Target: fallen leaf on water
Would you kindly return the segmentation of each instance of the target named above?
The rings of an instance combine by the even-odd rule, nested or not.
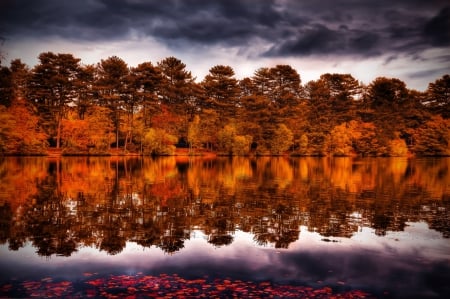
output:
[[[141,273],[133,275],[112,275],[105,277],[93,279],[86,272],[82,275],[86,277],[84,284],[76,284],[78,289],[74,290],[74,284],[69,281],[54,282],[52,278],[46,277],[37,281],[28,281],[11,283],[0,286],[0,297],[13,297],[14,291],[26,292],[26,297],[39,298],[126,298],[130,299],[141,298],[246,298],[324,298],[371,298],[370,294],[361,290],[355,290],[335,292],[331,287],[325,286],[314,288],[310,286],[290,285],[279,284],[267,281],[259,282],[236,280],[227,277],[226,279],[205,277],[194,279],[184,278],[174,274],[161,274],[157,276],[145,275]],[[339,280],[338,284],[347,284]]]

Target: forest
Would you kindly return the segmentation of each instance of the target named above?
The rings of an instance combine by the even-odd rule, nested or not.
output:
[[[450,75],[446,75],[429,84],[424,92],[408,89],[404,82],[396,78],[377,77],[367,86],[349,74],[322,74],[319,79],[303,83],[298,72],[288,64],[257,68],[252,77],[237,79],[232,67],[224,65],[213,66],[201,81],[194,77],[183,62],[175,57],[168,57],[156,63],[145,62],[131,68],[122,58],[113,55],[93,65],[85,65],[72,54],[45,52],[39,55],[39,63],[31,69],[19,59],[12,60],[9,67],[0,65],[0,155],[46,155],[50,153],[66,155],[169,155],[180,154],[201,155],[207,153],[222,155],[286,155],[315,156],[450,156]]]

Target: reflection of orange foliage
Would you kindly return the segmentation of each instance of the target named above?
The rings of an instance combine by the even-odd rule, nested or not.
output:
[[[212,203],[217,199],[219,192],[220,187],[219,182],[216,178],[219,177],[217,167],[211,167],[215,164],[209,160],[206,164],[201,160],[197,159],[191,160],[190,166],[188,170],[187,181],[189,187],[191,191],[196,198],[201,198],[203,203]]]
[[[0,205],[7,201],[11,204],[13,211],[17,209],[17,207],[25,203],[30,200],[32,196],[36,194],[37,190],[36,182],[40,181],[47,176],[47,162],[46,158],[38,158],[34,157],[22,158],[9,157],[3,159],[0,163]]]
[[[450,193],[450,158],[445,158],[417,159],[413,165],[409,165],[407,172],[411,176],[407,184],[423,187],[433,197],[440,198],[448,197]]]
[[[175,177],[177,174],[176,162],[175,157],[171,156],[169,157],[163,157],[155,160],[151,159],[145,159],[143,162],[143,176],[146,184],[151,184],[164,181],[167,178]]]
[[[272,159],[271,160],[271,172],[274,176],[276,182],[280,189],[283,189],[288,186],[292,182],[293,178],[293,170],[290,164],[289,165],[289,160],[283,157],[277,157]]]
[[[228,195],[236,194],[237,190],[238,190],[245,186],[245,180],[252,177],[253,173],[248,158],[240,157],[235,157],[228,163],[228,158],[220,158],[216,160],[202,159],[198,159],[192,160],[188,172],[188,185],[192,192],[196,197],[201,198],[203,203],[211,203],[217,200],[219,197],[220,192],[224,191]]]
[[[222,171],[219,176],[219,180],[223,183],[224,187],[227,188],[229,194],[235,194],[237,187],[241,186],[242,179],[248,178],[252,176],[252,171],[248,159],[241,157],[234,157],[232,162],[221,169]]]
[[[80,193],[89,194],[87,193],[94,194],[94,198],[98,200],[103,199],[109,188],[109,180],[115,178],[115,173],[111,166],[108,158],[78,157],[76,158],[64,158],[59,161],[61,170],[61,176],[59,184],[61,192],[70,198],[75,200]]]
[[[407,170],[408,164],[408,159],[406,158],[390,158],[389,160],[388,158],[389,164],[389,169],[395,183],[400,183],[405,174]]]
[[[157,183],[151,186],[151,195],[161,200],[161,204],[162,206],[166,206],[168,200],[173,199],[179,197],[183,195],[183,190],[182,185],[181,185],[179,180],[175,179],[170,179],[162,183]]]
[[[205,233],[232,232],[236,227],[255,234],[255,239],[284,247],[298,238],[298,228],[300,224],[325,236],[349,237],[362,225],[370,225],[382,233],[388,230],[401,230],[404,226],[404,219],[427,221],[431,224],[445,221],[447,206],[445,199],[450,193],[450,159],[432,159],[374,158],[366,159],[344,158],[249,158],[205,160],[197,158],[178,166],[173,157],[156,159],[144,158],[105,157],[101,158],[86,157],[64,158],[59,159],[37,158],[4,158],[0,164],[0,205],[8,201],[13,208],[11,238],[18,248],[31,233],[26,230],[37,223],[56,236],[73,235],[75,239],[67,243],[66,253],[74,249],[76,244],[120,252],[126,241],[131,239],[146,246],[157,245],[168,231],[173,245],[187,236],[183,234],[174,234],[188,228],[202,229]],[[41,252],[52,252],[45,243],[36,243]],[[58,225],[49,224],[45,217],[51,217]],[[448,227],[437,227],[448,234]]]
[[[338,158],[329,160],[328,167],[328,173],[327,173],[330,177],[332,185],[346,191],[354,194],[363,190],[368,190],[374,188],[375,184],[374,177],[366,172],[371,170],[359,165],[356,161],[351,158],[346,157],[344,158]]]
[[[331,185],[351,193],[356,193],[365,190],[373,189],[375,185],[375,180],[373,174],[376,168],[376,164],[371,163],[368,161],[376,161],[369,159],[364,159],[360,161],[349,157],[340,157],[338,158],[305,158],[304,160],[306,165],[310,165],[310,176],[317,176],[317,169],[321,169],[321,173],[322,179],[329,178]],[[368,166],[374,166],[372,167],[366,167]]]

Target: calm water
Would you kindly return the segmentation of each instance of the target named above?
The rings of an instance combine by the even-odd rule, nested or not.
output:
[[[304,286],[318,289],[329,286],[334,293],[360,290],[382,298],[418,297],[450,298],[450,158],[422,159],[390,158],[357,159],[347,158],[243,158],[207,160],[169,157],[156,159],[84,158],[2,158],[0,162],[0,296],[59,296],[69,284],[71,292],[81,297],[100,297],[102,293],[90,293],[86,286],[92,286],[109,277],[181,277],[186,280],[194,279],[264,283],[275,285]],[[47,284],[63,282],[60,293],[42,293]]]

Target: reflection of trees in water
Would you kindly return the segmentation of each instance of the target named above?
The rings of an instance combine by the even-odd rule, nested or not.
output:
[[[210,235],[209,240],[208,238],[208,243],[210,243],[218,247],[229,245],[233,242],[234,238],[233,236],[229,235],[219,235],[213,234],[215,235]]]
[[[218,247],[232,244],[236,229],[252,233],[257,244],[262,245],[272,244],[277,248],[286,248],[299,238],[299,227],[303,226],[326,237],[350,237],[362,227],[372,227],[377,235],[383,236],[389,231],[403,231],[407,222],[426,221],[432,229],[440,231],[446,238],[450,237],[450,197],[446,183],[450,180],[449,160],[392,161],[388,159],[351,160],[345,159],[297,159],[275,158],[224,160],[211,161],[193,160],[180,172],[174,159],[118,161],[92,158],[88,161],[78,159],[47,163],[37,162],[30,174],[43,173],[38,167],[45,167],[46,176],[37,176],[29,187],[21,185],[21,190],[36,190],[25,200],[14,201],[14,193],[8,193],[11,199],[0,202],[0,243],[9,243],[10,250],[17,250],[30,240],[37,249],[37,254],[44,256],[59,255],[68,256],[83,246],[92,246],[111,254],[121,253],[128,240],[146,247],[155,246],[170,254],[182,249],[194,230],[202,230],[208,237],[208,243]],[[32,178],[25,177],[23,181],[32,182]],[[14,176],[19,168],[14,164]],[[14,181],[4,176],[6,182]]]
[[[8,240],[10,236],[12,227],[12,219],[13,217],[10,203],[7,202],[1,205],[0,206],[0,244],[6,243]]]
[[[234,223],[232,217],[234,216],[221,213],[215,213],[215,217],[209,217],[205,222],[205,227],[209,227],[206,232],[209,234],[208,242],[218,247],[231,244],[234,238],[231,234],[234,232]]]
[[[257,244],[265,246],[269,243],[273,243],[276,248],[288,248],[289,244],[297,240],[299,236],[299,221],[293,206],[287,206],[281,203],[277,203],[272,209],[271,215],[261,218],[259,223],[255,225],[253,230],[254,238]]]

